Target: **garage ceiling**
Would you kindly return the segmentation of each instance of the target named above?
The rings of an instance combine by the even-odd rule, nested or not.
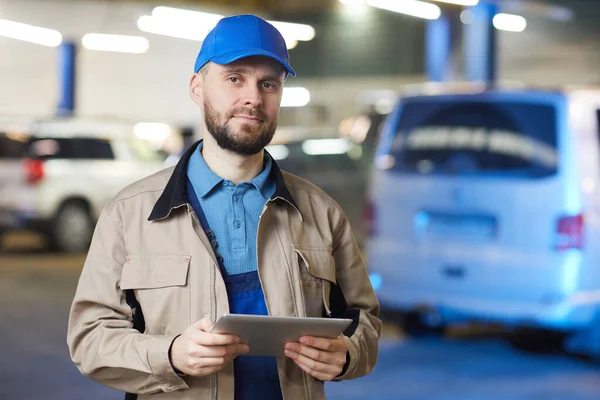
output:
[[[250,11],[263,10],[269,13],[311,12],[330,9],[338,3],[338,0],[157,0],[111,0],[115,2],[133,1],[138,2],[149,3],[157,5],[186,6],[194,6],[198,8],[206,7],[207,8],[223,8],[234,9],[242,11]]]
[[[208,10],[215,9],[229,9],[235,12],[255,12],[259,10],[269,14],[288,14],[326,11],[331,10],[340,4],[338,0],[108,0],[115,3],[134,2],[156,5],[168,5],[174,7],[204,9]],[[594,0],[493,0],[509,12],[524,13],[529,15],[552,19],[561,19],[568,14],[572,17],[577,14],[594,15],[600,15],[600,1]],[[441,2],[437,5],[444,6]],[[448,8],[453,6],[444,5]],[[437,0],[427,0],[435,2]]]

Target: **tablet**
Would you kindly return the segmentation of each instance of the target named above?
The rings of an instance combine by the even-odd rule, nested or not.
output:
[[[241,342],[249,345],[250,351],[245,355],[276,356],[284,356],[284,345],[288,342],[297,342],[301,336],[310,336],[330,338],[337,338],[352,323],[351,319],[270,316],[238,314],[223,314],[213,327],[210,332],[218,333],[233,334],[240,337]]]

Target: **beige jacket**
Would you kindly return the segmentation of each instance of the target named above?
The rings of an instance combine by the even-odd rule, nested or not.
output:
[[[113,388],[139,394],[139,399],[224,399],[233,399],[233,363],[217,374],[199,378],[177,376],[170,363],[168,353],[172,341],[188,327],[208,313],[214,319],[228,311],[227,293],[213,250],[187,198],[185,187],[188,160],[196,146],[192,146],[176,167],[159,172],[126,188],[107,205],[100,216],[80,279],[70,314],[67,340],[73,361],[84,375]],[[355,322],[344,332],[349,351],[347,364],[340,380],[356,378],[368,374],[376,364],[380,329],[379,307],[350,226],[340,207],[325,193],[305,180],[281,171],[274,163],[273,173],[277,181],[276,193],[266,204],[260,218],[257,237],[258,271],[269,314],[276,316],[327,316],[351,318]],[[324,399],[323,382],[305,373],[286,357],[276,359],[284,399]],[[126,298],[128,292],[135,295],[145,319],[145,331],[141,334],[133,326],[133,311]]]

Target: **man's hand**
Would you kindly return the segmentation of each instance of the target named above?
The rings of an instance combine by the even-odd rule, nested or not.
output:
[[[250,350],[247,344],[239,344],[239,337],[233,335],[219,334],[209,332],[214,324],[208,317],[206,317],[187,328],[182,335],[175,339],[171,348],[171,352],[170,356],[173,367],[187,375],[196,376],[206,376],[217,372],[223,369],[225,365],[239,354],[245,354]]]
[[[337,377],[341,372],[346,361],[346,355],[348,348],[342,336],[335,339],[321,338],[308,336],[300,338],[300,343],[287,343],[285,346],[285,355],[291,358],[302,370],[316,378],[323,381],[330,381]]]

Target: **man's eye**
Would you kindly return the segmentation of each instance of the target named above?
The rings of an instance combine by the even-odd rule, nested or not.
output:
[[[262,84],[265,89],[273,89],[275,86],[273,84],[266,82]]]
[[[239,82],[239,78],[235,77],[229,77],[228,80],[233,83],[235,83]]]

